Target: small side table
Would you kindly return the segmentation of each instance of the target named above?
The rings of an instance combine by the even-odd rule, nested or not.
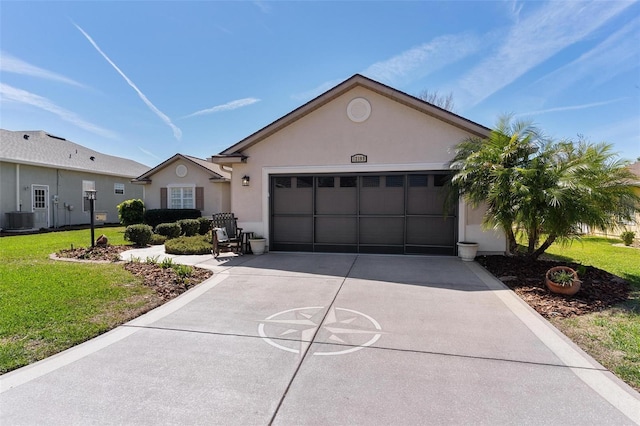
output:
[[[254,232],[247,232],[243,234],[242,248],[242,252],[245,254],[252,254],[252,253],[249,241],[254,236]]]

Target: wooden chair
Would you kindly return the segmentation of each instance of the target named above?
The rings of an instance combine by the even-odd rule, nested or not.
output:
[[[242,241],[242,228],[238,228],[237,223],[237,219],[233,213],[218,213],[213,215],[212,224],[212,254],[217,258],[222,250],[230,251],[239,254],[243,254]]]

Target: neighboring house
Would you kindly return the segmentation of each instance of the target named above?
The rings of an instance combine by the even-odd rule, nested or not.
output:
[[[448,174],[454,146],[469,136],[487,137],[490,129],[414,97],[360,75],[356,75],[213,157],[211,161],[232,168],[231,189],[231,207],[243,229],[267,236],[269,250],[426,254],[456,254],[456,241],[476,241],[481,252],[504,252],[506,247],[504,234],[483,230],[481,226],[483,211],[472,209],[461,201],[451,209],[445,209],[443,184]]]
[[[230,211],[230,172],[223,170],[221,166],[202,159],[178,153],[152,169],[132,180],[133,184],[144,185],[144,200],[146,209],[170,208],[175,209],[200,209],[203,216],[209,216],[215,213]]]
[[[90,224],[89,203],[84,198],[84,190],[92,188],[96,190],[96,223],[119,223],[117,204],[128,199],[143,197],[143,189],[131,183],[131,179],[146,171],[149,167],[128,159],[103,154],[43,131],[12,131],[0,129],[0,227],[4,229],[37,228],[54,228],[67,225]]]

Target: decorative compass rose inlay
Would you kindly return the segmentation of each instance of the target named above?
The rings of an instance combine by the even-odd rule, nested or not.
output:
[[[274,314],[261,321],[258,327],[259,335],[269,344],[275,347],[292,353],[301,354],[306,346],[310,343],[317,331],[316,342],[335,343],[336,345],[327,345],[326,350],[316,350],[313,355],[337,355],[351,353],[374,344],[383,334],[380,324],[373,318],[361,312],[345,308],[331,307],[325,316],[325,307],[304,307],[286,310]],[[323,319],[322,327],[318,330]]]

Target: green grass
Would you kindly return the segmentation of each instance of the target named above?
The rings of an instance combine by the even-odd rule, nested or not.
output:
[[[141,281],[116,264],[94,264],[63,262],[49,260],[49,254],[71,247],[90,246],[90,230],[82,230],[0,238],[0,352],[0,374],[47,357],[96,336],[137,315],[146,309],[154,292],[142,285]],[[102,233],[106,234],[111,244],[116,245],[124,244],[123,228],[105,228],[97,230],[96,237]]]
[[[640,390],[640,250],[631,248],[614,246],[622,240],[599,237],[585,237],[569,246],[553,245],[547,252],[549,257],[559,260],[572,261],[599,268],[619,276],[630,282],[632,286],[632,293],[629,301],[604,311],[570,319],[555,319],[553,323],[602,364],[637,390]]]
[[[623,278],[632,283],[635,289],[640,290],[640,250],[627,247],[614,246],[614,244],[621,244],[623,240],[600,237],[584,237],[566,246],[555,244],[550,247],[546,252],[547,255],[558,260],[572,260],[586,265],[590,265],[607,271]]]

